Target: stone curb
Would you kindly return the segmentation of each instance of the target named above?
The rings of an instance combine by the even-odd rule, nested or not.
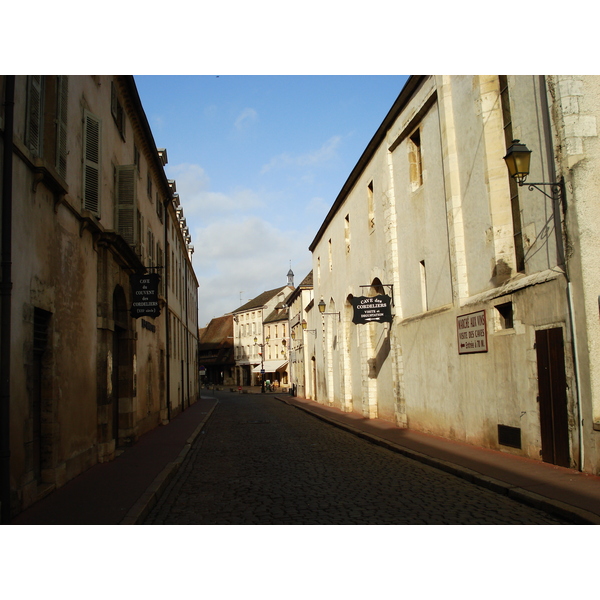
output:
[[[590,512],[518,487],[444,460],[435,458],[393,443],[377,436],[359,430],[351,426],[311,411],[310,408],[291,403],[286,398],[277,396],[276,399],[326,422],[366,440],[413,459],[461,478],[499,494],[505,495],[521,503],[571,521],[575,524],[600,525],[600,516]]]
[[[215,409],[218,403],[218,399],[214,405],[199,424],[192,434],[187,440],[185,445],[176,459],[168,464],[154,480],[146,491],[142,495],[119,524],[122,525],[135,525],[140,523],[147,516],[157,503],[158,499],[172,480],[179,469],[191,447]]]

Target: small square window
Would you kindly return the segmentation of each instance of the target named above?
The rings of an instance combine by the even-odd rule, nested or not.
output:
[[[508,302],[495,306],[497,317],[498,317],[499,329],[513,329],[513,307],[512,302]]]

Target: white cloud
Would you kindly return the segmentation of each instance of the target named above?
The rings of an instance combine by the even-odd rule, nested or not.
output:
[[[216,218],[221,218],[224,213],[231,212],[244,213],[263,208],[266,204],[260,194],[246,188],[237,188],[230,193],[214,192],[210,190],[210,179],[202,167],[194,164],[182,164],[169,168],[169,178],[175,179],[177,191],[180,196],[180,200],[186,218],[199,218],[205,223],[210,222]]]
[[[323,164],[337,158],[337,152],[342,140],[342,136],[334,136],[328,140],[317,150],[303,154],[294,156],[287,153],[283,153],[277,156],[273,157],[269,163],[263,166],[261,173],[265,173],[272,170],[292,166],[299,167],[303,167]]]
[[[205,326],[211,318],[220,316],[240,307],[240,291],[244,303],[266,290],[286,285],[290,259],[296,272],[296,284],[311,270],[311,256],[307,249],[310,240],[300,232],[278,230],[266,221],[257,217],[249,217],[238,221],[224,219],[204,227],[195,227],[193,237],[198,240],[193,258],[194,269],[199,281],[199,326]]]
[[[237,130],[242,130],[248,127],[250,124],[258,119],[258,115],[257,111],[251,108],[245,108],[240,114],[237,118],[234,124]]]
[[[314,227],[307,226],[308,218],[287,218],[284,208],[286,195],[273,192],[259,192],[246,188],[223,192],[212,191],[210,178],[201,166],[194,164],[180,164],[169,168],[169,177],[176,180],[176,184],[195,250],[192,258],[195,273],[199,283],[199,324],[202,328],[214,317],[221,316],[240,307],[240,291],[244,303],[266,290],[285,285],[291,260],[298,284],[311,269],[311,257],[308,247],[314,236]],[[325,213],[323,201],[315,197],[308,206],[315,213]]]

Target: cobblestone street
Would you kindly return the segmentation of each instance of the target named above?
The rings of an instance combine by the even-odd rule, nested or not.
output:
[[[197,439],[174,479],[147,518],[145,524],[405,524],[562,524],[557,518],[366,441],[290,406],[272,396],[216,392],[219,403],[207,425]]]

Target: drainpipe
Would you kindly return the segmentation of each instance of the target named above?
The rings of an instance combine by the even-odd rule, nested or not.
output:
[[[185,319],[186,327],[186,386],[188,401],[188,409],[190,405],[189,386],[189,331],[188,314],[189,310],[188,303],[188,266],[186,262],[185,275],[185,307],[186,315]],[[187,253],[187,247],[186,250]]]
[[[168,233],[168,220],[169,216],[168,209],[171,200],[169,197],[164,203],[164,246],[165,250],[164,269],[165,297],[165,312],[166,352],[166,392],[167,414],[167,419],[170,423],[171,417],[170,384],[170,346],[169,342],[170,336],[169,292],[169,256]]]
[[[1,340],[0,345],[0,509],[0,523],[6,524],[10,522],[11,511],[10,466],[10,384],[11,342],[12,249],[12,183],[13,161],[13,128],[14,106],[15,76],[5,76],[5,87],[3,153],[2,208],[1,280],[0,289],[1,310],[0,315]]]
[[[578,414],[579,460],[579,471],[584,471],[584,440],[582,406],[577,336],[573,303],[572,286],[569,276],[563,241],[562,216],[566,216],[566,189],[562,174],[560,182],[562,197],[562,207],[554,194],[555,199],[553,205],[554,218],[557,248],[557,257],[559,265],[563,267],[567,284],[567,300],[570,326],[571,330],[571,339],[576,387],[575,391]],[[546,150],[548,158],[550,181],[557,181],[557,177],[553,147],[552,129],[549,108],[546,81],[546,76],[540,76],[540,91],[544,125],[547,133],[544,137],[546,141]]]

